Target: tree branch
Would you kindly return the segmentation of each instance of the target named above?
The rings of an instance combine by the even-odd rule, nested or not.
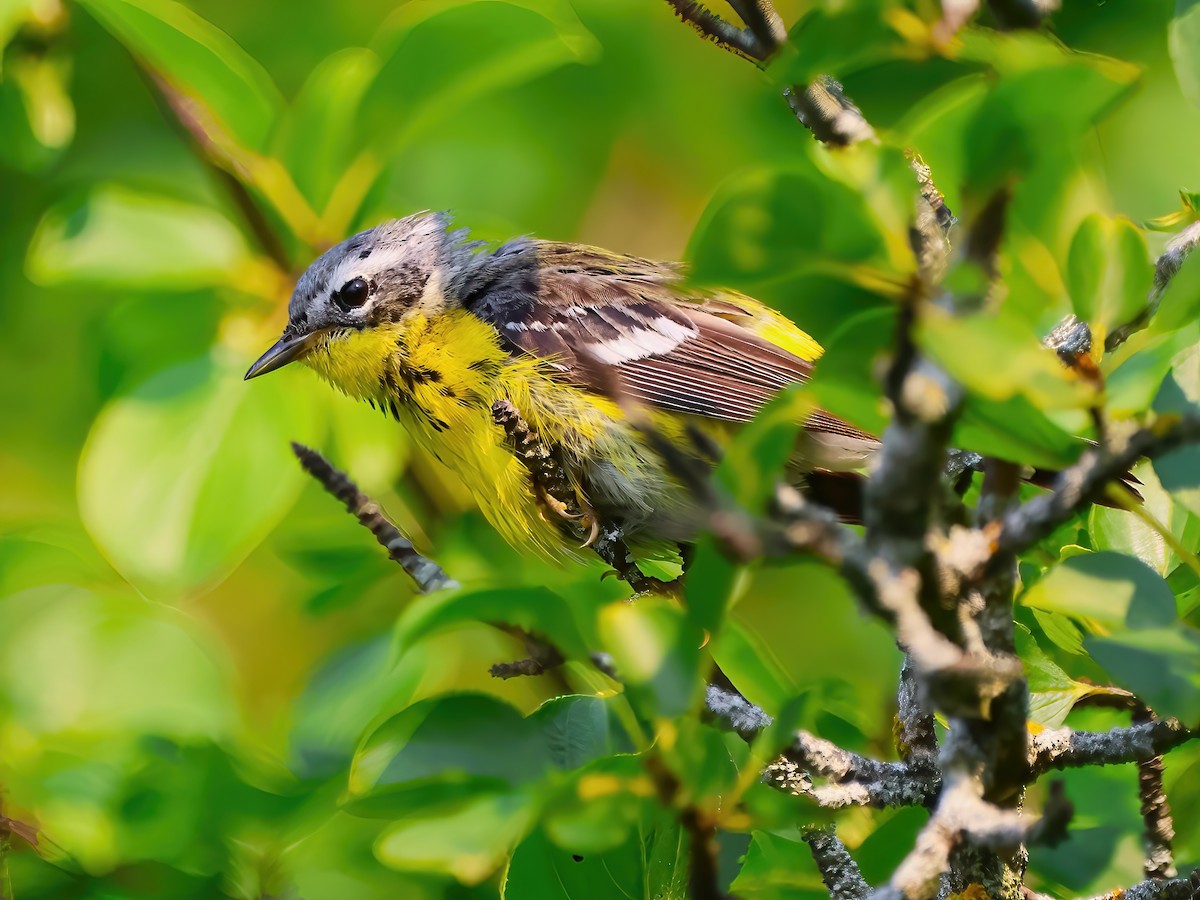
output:
[[[1004,516],[998,543],[998,551],[1015,554],[1027,549],[1077,513],[1103,497],[1106,487],[1112,482],[1117,481],[1141,458],[1155,458],[1181,446],[1200,441],[1200,412],[1190,411],[1180,416],[1162,416],[1152,425],[1136,432],[1114,447],[1088,449],[1076,464],[1059,473],[1050,492],[1036,496]]]
[[[1188,729],[1175,719],[1152,721],[1102,732],[1081,732],[1066,728],[1041,731],[1031,739],[1029,750],[1030,781],[1050,770],[1148,761],[1169,751],[1196,737],[1196,733]]]
[[[420,592],[425,593],[459,586],[435,562],[417,552],[414,546],[384,514],[379,506],[360,490],[353,480],[344,472],[335,468],[320,452],[293,441],[292,449],[304,469],[332,495],[345,504],[347,510],[374,535],[378,543],[388,551],[389,558],[398,563],[416,584]]]
[[[870,894],[870,887],[842,841],[838,838],[832,829],[812,829],[804,832],[802,838],[808,846],[832,900],[867,900]]]
[[[667,0],[677,16],[704,37],[712,41],[722,48],[751,61],[764,61],[768,54],[768,50],[749,29],[742,29],[720,17],[695,0]]]

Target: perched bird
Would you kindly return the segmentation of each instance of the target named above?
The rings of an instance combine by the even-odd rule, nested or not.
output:
[[[490,521],[511,544],[564,556],[579,551],[581,531],[594,540],[599,522],[618,529],[632,547],[652,548],[692,539],[705,520],[695,498],[628,413],[634,407],[645,412],[654,429],[700,465],[711,466],[718,447],[784,388],[808,378],[822,347],[782,315],[739,293],[688,288],[678,267],[573,244],[522,238],[494,247],[469,240],[466,231],[452,231],[445,213],[422,213],[365,230],[327,251],[303,274],[294,291],[283,336],[246,373],[248,380],[299,359],[340,390],[390,411],[426,449],[459,474]],[[854,520],[859,474],[879,445],[877,439],[819,411],[806,421],[793,466],[808,490]],[[559,473],[557,487],[538,477],[538,466]]]

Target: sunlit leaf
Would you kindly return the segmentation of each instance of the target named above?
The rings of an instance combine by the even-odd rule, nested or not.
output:
[[[81,0],[82,5],[154,72],[191,101],[203,104],[223,127],[242,145],[253,150],[263,149],[282,107],[282,100],[265,70],[227,35],[185,6],[172,0]]]
[[[313,440],[317,433],[320,407],[290,389],[286,379],[265,379],[248,386],[241,378],[243,362],[219,354],[162,372],[126,396],[114,398],[96,420],[79,464],[79,510],[90,533],[117,569],[144,592],[160,598],[175,598],[213,584],[229,573],[264,538],[290,508],[305,478],[288,449],[290,439]]]
[[[1135,512],[1096,506],[1089,513],[1089,529],[1095,549],[1116,551],[1139,559],[1164,578],[1180,563],[1177,551],[1159,530]],[[1191,553],[1200,545],[1200,526],[1185,504],[1177,503],[1177,498],[1160,484],[1157,476],[1159,460],[1152,467],[1148,462],[1134,466],[1133,473],[1142,483],[1136,487],[1143,498],[1139,511],[1147,513]]]
[[[1196,0],[1176,0],[1174,16],[1169,26],[1168,35],[1169,51],[1179,85],[1184,95],[1193,105],[1200,107],[1200,2]]]
[[[525,792],[480,792],[449,807],[415,818],[401,819],[387,829],[376,843],[375,853],[383,863],[399,870],[448,874],[467,884],[479,883],[498,869],[533,822],[536,812],[534,800]]]
[[[663,596],[644,596],[635,604],[620,602],[602,608],[599,621],[600,634],[623,680],[661,716],[676,716],[691,708],[699,698],[699,678],[700,647],[704,639],[702,631],[686,620],[683,613]]]
[[[1071,245],[1068,263],[1068,285],[1076,316],[1106,334],[1116,326],[1128,323],[1146,306],[1153,273],[1144,239],[1131,222],[1092,214],[1083,220]]]
[[[59,157],[73,139],[75,128],[75,111],[68,92],[70,67],[66,59],[56,54],[26,53],[11,55],[5,66],[4,77],[0,79],[0,127],[6,138],[0,145],[0,159],[12,166],[28,171],[42,170]]]
[[[1053,728],[1061,726],[1072,708],[1080,699],[1097,694],[1110,693],[1111,689],[1078,681],[1069,677],[1038,645],[1032,634],[1023,626],[1018,623],[1015,627],[1016,648],[1023,664],[1030,693],[1028,716],[1030,720],[1044,727]]]
[[[1003,401],[1021,393],[1043,410],[1076,407],[1086,403],[1093,394],[1088,385],[1076,378],[1042,344],[1029,326],[1004,313],[997,315],[954,316],[931,308],[922,318],[917,331],[917,339],[922,349],[973,392],[990,400]]]
[[[79,588],[56,585],[29,589],[0,599],[0,700],[10,727],[23,729],[30,735],[72,735],[86,743],[88,737],[147,733],[186,739],[223,739],[234,732],[237,714],[230,692],[229,676],[204,629],[175,611],[134,598],[98,595]]]
[[[247,250],[236,228],[222,215],[212,209],[164,197],[135,192],[123,187],[109,184],[96,189],[81,203],[64,203],[49,210],[39,224],[29,250],[26,267],[31,279],[43,284],[98,285],[122,287],[183,289],[231,282],[248,259]]]
[[[361,150],[355,118],[361,98],[369,88],[379,69],[380,61],[373,51],[363,48],[347,48],[329,56],[315,68],[282,118],[273,142],[277,154],[284,163],[299,188],[317,209],[324,207],[337,183],[344,175],[352,157]]]

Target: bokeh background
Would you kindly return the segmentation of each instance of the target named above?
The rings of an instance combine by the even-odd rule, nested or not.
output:
[[[653,0],[291,3],[5,0],[0,14],[0,562],[0,813],[39,829],[37,852],[12,829],[5,861],[15,897],[496,897],[497,881],[435,851],[417,860],[376,847],[389,821],[342,812],[354,748],[371,725],[420,700],[460,689],[487,693],[529,713],[556,690],[538,679],[491,680],[488,665],[525,655],[517,642],[486,625],[460,622],[398,645],[393,629],[414,595],[407,578],[293,461],[289,440],[322,448],[460,581],[513,589],[546,584],[584,610],[621,595],[614,581],[517,557],[495,537],[450,475],[409,446],[399,426],[333,393],[299,367],[244,385],[240,374],[281,329],[291,282],[319,249],[364,226],[421,209],[446,209],[485,239],[527,234],[583,241],[649,257],[694,259],[703,274],[729,279],[781,305],[821,341],[887,301],[816,272],[795,280],[752,276],[757,263],[733,246],[726,270],[695,252],[724,233],[701,222],[756,228],[757,206],[739,201],[796,165],[813,166],[813,143],[756,68],[704,42]],[[1200,112],[1183,97],[1167,48],[1172,0],[1067,0],[1052,29],[1068,46],[1130,62],[1133,73],[1050,170],[1044,246],[1063,254],[1083,214],[1097,209],[1141,223],[1179,208],[1178,190],[1200,186]],[[725,651],[743,660],[741,688],[770,709],[801,695],[814,728],[861,750],[888,755],[897,654],[888,633],[860,616],[836,576],[811,563],[747,573]],[[888,61],[846,72],[846,88],[880,131],[921,148],[955,211],[971,204],[963,189],[969,151],[939,130],[984,76],[937,57]],[[1034,856],[1039,888],[1080,894],[1138,880],[1135,775],[1120,767],[1070,776],[1079,815],[1070,845]],[[840,831],[876,881],[908,850],[922,813],[858,811],[845,815]],[[764,835],[753,852],[786,861],[787,879],[742,883],[744,897],[820,896],[823,889],[802,845]],[[1192,750],[1169,761],[1182,859],[1200,859],[1200,767]],[[786,206],[788,236],[809,246],[839,248],[837,196],[815,193]],[[1060,282],[1031,301],[1030,328],[1052,324],[1067,308]],[[1042,93],[1048,144],[1076,99]],[[812,4],[780,2],[789,23]],[[187,103],[195,89],[213,109]]]

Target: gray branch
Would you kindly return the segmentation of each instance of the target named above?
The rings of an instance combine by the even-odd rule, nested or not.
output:
[[[1050,770],[1082,767],[1145,762],[1163,754],[1196,737],[1195,733],[1174,719],[1152,721],[1102,732],[1081,732],[1066,728],[1042,731],[1031,739],[1029,750],[1029,768],[1032,779]]]
[[[831,829],[812,829],[803,833],[803,840],[809,845],[812,855],[832,900],[867,900],[870,894],[870,888],[844,844]]]
[[[1200,895],[1200,870],[1192,873],[1191,878],[1159,879],[1149,879],[1125,889],[1096,896],[1089,900],[1112,900],[1118,896],[1123,900],[1196,900]]]

